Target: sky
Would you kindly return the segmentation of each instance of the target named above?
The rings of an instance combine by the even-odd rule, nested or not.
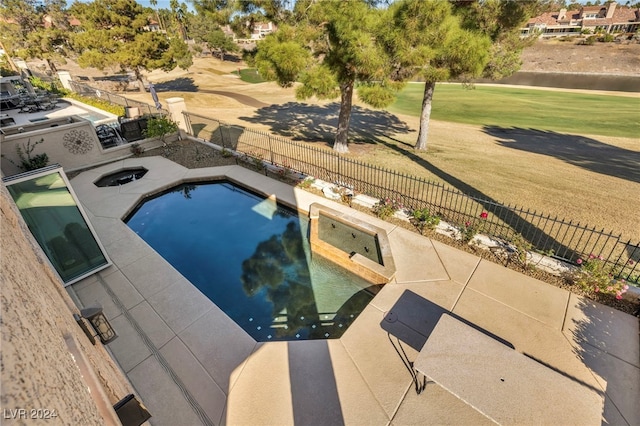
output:
[[[170,0],[157,0],[157,4],[156,8],[161,9],[170,9]],[[179,3],[185,3],[189,11],[194,11],[193,7],[190,1],[186,0],[178,0]],[[152,7],[149,0],[136,0],[136,2],[145,7]],[[67,6],[70,6],[74,0],[67,0]],[[90,2],[93,0],[77,0],[83,2]]]
[[[157,2],[157,6],[155,6],[159,9],[170,9],[170,4],[169,0],[158,0]],[[148,7],[152,7],[149,1],[150,0],[136,0],[137,2],[143,6]],[[189,1],[183,0],[179,0],[179,3],[186,3],[190,10],[192,9],[192,6]]]

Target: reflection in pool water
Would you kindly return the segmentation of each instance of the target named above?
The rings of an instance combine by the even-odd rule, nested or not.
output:
[[[145,202],[128,218],[127,224],[180,272],[258,341],[337,338],[341,336],[373,297],[379,288],[317,256],[311,257],[308,241],[308,218],[278,205],[273,200],[260,197],[229,183],[184,184]]]

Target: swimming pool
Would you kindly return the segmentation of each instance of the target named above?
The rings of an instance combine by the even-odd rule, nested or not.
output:
[[[321,339],[339,338],[371,300],[379,288],[319,256],[311,256],[307,235],[309,222],[306,216],[277,204],[273,199],[262,197],[228,182],[184,184],[143,201],[125,221],[132,229],[203,293],[258,341]]]
[[[106,120],[110,118],[110,117],[105,115],[90,111],[88,112],[76,114],[80,117],[90,121],[91,121],[93,125],[101,123]]]

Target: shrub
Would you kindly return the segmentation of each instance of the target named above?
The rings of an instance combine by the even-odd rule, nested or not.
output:
[[[521,234],[517,233],[511,237],[511,243],[515,249],[515,255],[517,260],[521,265],[525,266],[529,266],[527,263],[527,256],[529,251],[532,250],[533,246],[530,242],[525,239]]]
[[[466,221],[463,226],[459,228],[461,236],[462,241],[466,243],[470,242],[476,234],[478,234],[482,229],[484,225],[484,222],[488,216],[488,213],[483,211],[478,217],[483,220],[479,221],[475,220]]]
[[[266,168],[263,162],[262,155],[258,152],[250,151],[245,153],[244,153],[240,159],[243,162],[250,165],[258,171],[262,171]]]
[[[612,34],[604,34],[603,36],[598,38],[598,41],[608,43],[615,41],[615,36]]]
[[[29,81],[33,87],[36,87],[47,91],[47,92],[63,96],[67,96],[71,93],[69,90],[60,87],[53,82],[47,82],[38,77],[33,76],[29,78]]]
[[[19,75],[19,73],[13,70],[1,59],[0,60],[0,76],[3,77],[11,76],[15,76]]]
[[[305,189],[310,188],[315,181],[315,178],[311,177],[305,177],[303,180],[299,181],[298,186],[299,187]]]
[[[16,145],[16,151],[21,163],[17,164],[3,155],[1,156],[6,159],[17,167],[24,171],[32,171],[47,166],[49,161],[47,153],[36,154],[32,156],[32,154],[36,146],[44,142],[43,138],[31,144],[30,138],[25,145]]]
[[[272,163],[277,168],[276,172],[280,180],[285,182],[289,182],[294,180],[295,172],[286,161],[282,164]]]
[[[142,154],[144,152],[144,148],[142,147],[137,143],[133,143],[130,145],[130,149],[131,153],[135,156],[138,156]]]
[[[572,278],[573,282],[578,285],[587,292],[592,293],[598,293],[614,295],[616,299],[622,299],[622,295],[626,292],[629,287],[624,279],[616,279],[614,271],[607,267],[602,256],[596,256],[591,253],[587,259],[578,259],[576,263],[581,267],[573,273]]]
[[[387,198],[383,198],[377,203],[372,207],[372,212],[378,217],[384,220],[394,215],[398,211],[402,209],[403,207],[400,201],[398,200]]]
[[[103,110],[118,116],[125,116],[125,110],[124,106],[118,105],[113,104],[105,100],[83,96],[72,92],[64,96],[80,101],[80,102]]]
[[[165,117],[151,117],[147,122],[147,126],[145,130],[143,130],[143,135],[147,138],[151,138],[158,137],[164,143],[166,135],[173,133],[178,131],[178,125],[173,121]]]
[[[410,221],[419,231],[422,235],[425,229],[434,229],[440,222],[440,217],[436,215],[432,215],[429,210],[425,208],[426,209],[422,209],[414,210],[411,214]]]

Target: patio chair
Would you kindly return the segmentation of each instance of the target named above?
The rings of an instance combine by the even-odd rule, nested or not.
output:
[[[47,99],[40,101],[37,102],[37,107],[39,110],[46,111],[51,110],[55,108],[55,105],[52,103]]]
[[[39,111],[39,110],[38,106],[34,103],[24,103],[20,108],[19,112],[22,113],[31,113]]]
[[[118,145],[121,140],[121,138],[117,130],[107,125],[97,125],[96,128],[96,133],[98,137],[103,148],[108,148],[113,147]]]

